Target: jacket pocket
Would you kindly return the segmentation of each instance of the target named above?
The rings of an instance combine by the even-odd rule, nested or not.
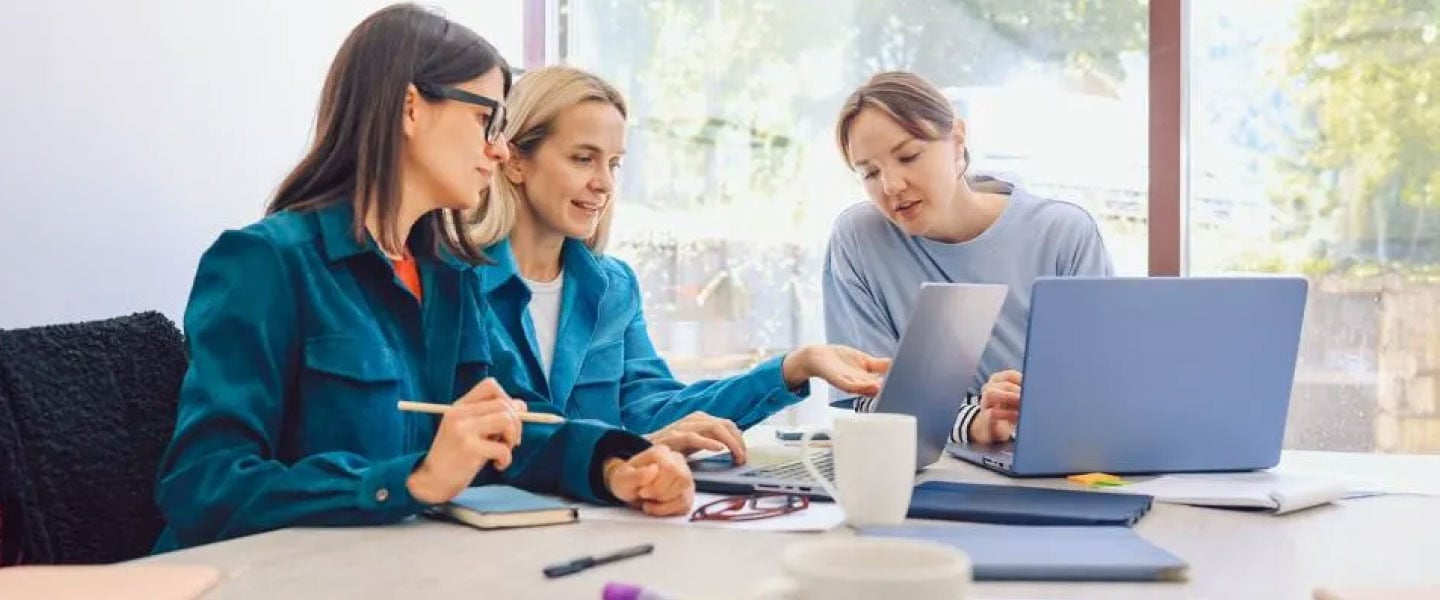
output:
[[[341,336],[325,336],[305,341],[305,367],[309,370],[350,381],[357,384],[394,382],[399,380],[399,371],[392,352],[383,346],[363,342],[356,338]]]
[[[401,368],[392,350],[377,342],[340,335],[306,339],[304,344],[303,365],[299,382],[300,397],[294,413],[298,418],[288,425],[301,454],[338,450],[351,451],[373,459],[396,455],[420,441],[409,439],[404,416],[396,407],[397,400],[433,400],[426,398],[402,398]]]

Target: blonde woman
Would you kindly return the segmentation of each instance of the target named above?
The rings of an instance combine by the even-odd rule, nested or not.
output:
[[[875,394],[888,363],[847,347],[827,345],[807,346],[767,361],[745,374],[687,385],[676,380],[654,348],[646,326],[638,280],[629,265],[603,253],[616,198],[615,177],[626,148],[626,102],[615,88],[594,75],[570,67],[548,67],[523,76],[507,99],[511,118],[506,130],[511,154],[481,206],[485,218],[473,232],[495,264],[480,267],[483,290],[500,325],[516,340],[527,375],[567,416],[600,420],[639,433],[685,454],[702,449],[729,450],[737,463],[746,460],[741,431],[805,397],[809,380],[814,376],[850,393]]]
[[[900,331],[913,311],[922,282],[997,283],[1009,285],[1009,293],[971,390],[955,390],[961,408],[951,441],[993,444],[1011,439],[1018,414],[1022,379],[1020,371],[1028,322],[1031,283],[1039,276],[1110,276],[1113,269],[1094,219],[1080,206],[1034,195],[1022,187],[992,178],[967,176],[970,162],[965,126],[937,86],[910,72],[887,72],[876,75],[846,100],[836,125],[837,142],[844,160],[862,181],[870,201],[850,207],[837,218],[829,243],[822,286],[828,339],[886,357],[897,348]],[[857,411],[870,409],[864,397],[855,403]]]

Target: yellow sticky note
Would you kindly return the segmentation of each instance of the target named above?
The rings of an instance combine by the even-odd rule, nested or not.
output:
[[[1068,481],[1082,485],[1089,486],[1117,486],[1125,484],[1124,480],[1114,475],[1103,473],[1089,473],[1073,475],[1066,478]]]

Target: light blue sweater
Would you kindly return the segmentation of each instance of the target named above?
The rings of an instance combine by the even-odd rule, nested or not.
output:
[[[1086,211],[1075,204],[1038,197],[1019,187],[992,180],[988,182],[1011,197],[996,223],[971,241],[951,244],[906,234],[869,202],[850,207],[836,219],[828,246],[822,283],[827,341],[847,345],[877,356],[894,356],[900,336],[914,309],[922,282],[991,283],[1008,285],[1009,292],[971,388],[956,391],[957,400],[963,401],[952,440],[962,443],[968,441],[968,424],[978,411],[978,392],[989,376],[1002,370],[1022,368],[1033,280],[1041,276],[1111,276],[1114,272],[1096,223]],[[857,402],[856,410],[869,410],[866,400]]]

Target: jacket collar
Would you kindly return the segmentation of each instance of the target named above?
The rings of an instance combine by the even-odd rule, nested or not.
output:
[[[373,241],[366,235],[364,244],[357,240],[353,230],[354,210],[353,203],[347,197],[316,209],[314,213],[320,227],[326,259],[330,262],[342,261],[367,252],[376,251]]]
[[[601,301],[608,287],[608,280],[598,257],[579,240],[567,239],[562,247],[562,266],[565,279],[561,294],[561,312],[556,334],[556,341],[548,385],[549,396],[561,411],[565,409],[591,342],[600,314]],[[504,314],[500,317],[520,324],[525,340],[516,342],[525,349],[526,361],[538,372],[537,343],[528,317],[529,289],[521,278],[511,245],[507,240],[488,247],[485,252],[494,263],[479,268],[485,297]]]
[[[571,282],[583,292],[595,292],[596,299],[602,293],[607,281],[597,256],[579,240],[567,239],[562,246],[562,268],[567,288],[571,288]],[[482,289],[487,296],[502,288],[517,286],[526,290],[525,297],[528,297],[528,289],[521,278],[510,241],[506,239],[485,248],[485,254],[493,263],[482,267]]]
[[[351,199],[344,198],[314,210],[315,217],[318,221],[326,258],[330,262],[338,262],[363,254],[372,253],[383,258],[376,243],[368,234],[363,237],[363,243],[355,238],[353,227],[355,210]],[[464,269],[468,266],[437,242],[429,224],[440,215],[432,212],[416,222],[406,244],[414,256],[433,256],[440,262],[456,269]]]

